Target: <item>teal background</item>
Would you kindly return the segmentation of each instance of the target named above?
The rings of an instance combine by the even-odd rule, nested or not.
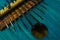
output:
[[[33,15],[40,22],[46,25],[48,29],[48,35],[44,38],[43,39],[39,39],[39,40],[60,40],[60,0],[44,0],[45,3],[47,3],[48,5],[45,4],[42,2],[41,4],[40,3],[31,9],[27,14],[25,14],[30,21],[34,25],[36,23],[37,23],[36,20],[35,20],[30,16]],[[6,30],[0,31],[0,40],[37,40],[35,37],[32,36],[32,34],[31,34],[31,29],[32,28],[31,25],[29,23],[26,19],[25,17],[20,17],[21,18],[16,20],[19,24],[20,27],[22,28],[20,29],[17,27],[17,24],[15,22],[13,24],[16,29],[16,32],[13,30],[13,28],[11,27],[11,25],[9,25],[11,27],[12,32],[10,32],[8,29],[5,29]],[[0,9],[2,9],[2,7],[4,7],[4,4],[8,5],[7,2],[5,0],[0,0]],[[43,10],[45,14],[44,14],[41,11],[37,10],[40,9]],[[25,23],[26,27],[24,26],[24,24],[21,22],[21,20]],[[47,8],[47,10],[40,5],[42,5]],[[44,20],[41,19],[39,16],[43,17],[44,18]],[[32,10],[34,10],[36,13],[39,14],[37,15]],[[29,15],[29,12],[30,12],[31,15]],[[26,29],[27,26],[27,29]],[[36,7],[38,7],[36,8]],[[39,8],[37,9],[37,8]],[[38,16],[38,15],[40,15]]]

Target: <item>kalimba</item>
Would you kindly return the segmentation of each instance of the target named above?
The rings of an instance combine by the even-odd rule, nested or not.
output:
[[[48,28],[47,28],[46,24],[43,23],[43,22],[47,22],[48,23],[49,21],[47,21],[44,17],[46,17],[47,15],[45,14],[46,11],[45,10],[48,10],[46,7],[48,7],[48,4],[44,3],[42,0],[11,0],[11,2],[10,1],[6,0],[7,3],[8,3],[8,5],[5,4],[5,6],[4,7],[2,7],[2,9],[0,10],[0,29],[2,33],[2,31],[6,30],[11,33],[13,32],[13,34],[9,36],[12,36],[12,35],[15,34],[14,36],[16,35],[17,36],[16,39],[11,39],[11,40],[25,40],[25,39],[23,39],[24,38],[24,35],[23,38],[21,38],[22,35],[18,33],[20,33],[20,29],[21,31],[24,32],[27,37],[27,39],[26,40],[37,40],[37,39],[40,40],[46,37],[46,36],[48,36]],[[43,15],[44,17],[41,17]],[[41,7],[39,7],[40,5]],[[41,10],[40,8],[42,8]],[[46,15],[46,16],[44,16],[44,15]],[[18,36],[17,34],[19,34]],[[21,35],[20,37],[19,35]],[[4,38],[2,40],[4,40]],[[41,4],[41,3],[43,3]],[[45,6],[47,6],[45,7]],[[45,9],[43,10],[43,9]],[[40,14],[40,13],[42,13]],[[48,17],[47,18],[48,19]],[[10,27],[10,26],[12,26]],[[9,29],[7,30],[7,29]],[[38,6],[38,7],[37,6]],[[43,8],[42,7],[43,7]],[[44,11],[45,11],[45,12]],[[44,20],[45,20],[45,21]],[[6,29],[7,28],[7,29]],[[18,29],[19,29],[19,30]],[[8,30],[9,30],[9,31]],[[25,37],[26,38],[26,37]],[[7,39],[8,40],[8,39]],[[10,39],[9,39],[10,40]]]

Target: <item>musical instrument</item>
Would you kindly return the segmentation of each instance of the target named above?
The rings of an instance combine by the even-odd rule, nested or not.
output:
[[[46,25],[47,25],[41,22],[44,22],[44,20],[45,20],[45,22],[47,22],[47,23],[50,22],[45,19],[44,17],[46,17],[47,16],[45,12],[46,12],[47,9],[46,7],[48,7],[48,4],[44,3],[42,0],[26,0],[26,1],[23,1],[23,0],[15,0],[13,1],[11,0],[12,3],[9,2],[9,1],[7,1],[9,4],[8,6],[5,5],[5,7],[3,9],[1,9],[1,11],[0,11],[0,30],[3,31],[8,29],[9,30],[9,32],[14,32],[13,34],[15,34],[17,36],[15,33],[15,32],[17,32],[17,28],[18,28],[22,31],[28,36],[28,39],[27,40],[37,40],[35,39],[36,38],[40,40],[42,38],[42,39],[45,38],[48,35],[48,32],[49,31]],[[40,7],[37,7],[37,6],[43,6],[41,7],[42,9],[40,9]],[[41,5],[41,2],[42,2],[42,5]],[[41,17],[43,15],[44,17]],[[40,15],[39,13],[41,13]],[[45,14],[46,16],[44,16]],[[30,32],[32,33],[30,34]],[[12,30],[11,30],[12,27]],[[38,5],[38,4],[40,4]],[[45,6],[47,6],[45,7]],[[45,9],[43,10],[43,9]],[[37,10],[39,10],[37,11]],[[48,17],[47,18],[48,19]],[[24,19],[26,19],[24,20]],[[17,22],[17,21],[19,21]],[[11,28],[10,27],[11,26]],[[8,28],[6,29],[6,28]],[[31,28],[29,29],[29,28]],[[28,31],[28,30],[30,30]],[[31,31],[29,32],[29,31]],[[43,8],[42,7],[43,7]],[[34,10],[35,9],[35,10]],[[45,12],[44,12],[45,11]],[[48,13],[47,13],[48,14]],[[14,23],[15,23],[15,24]],[[4,28],[5,28],[5,29]],[[19,31],[19,30],[18,30]],[[24,40],[24,39],[23,40]]]

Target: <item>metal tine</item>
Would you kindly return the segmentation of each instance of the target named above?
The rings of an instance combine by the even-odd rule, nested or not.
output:
[[[40,6],[47,10],[47,7],[46,7],[40,3],[40,5],[38,6]],[[42,3],[48,6],[48,4],[43,1],[42,2]]]
[[[38,23],[39,21],[35,19],[36,18],[32,16],[28,10],[27,14],[28,12],[30,16],[31,15]],[[29,8],[28,6],[24,6],[23,9],[24,10],[26,10],[24,7]]]
[[[20,19],[22,23],[23,23],[26,28],[27,30],[27,28],[25,24],[20,17],[19,17],[19,21]],[[20,15],[18,15],[16,11],[15,12],[18,17]],[[21,13],[20,11],[19,13]],[[20,27],[20,29],[21,29],[21,28]]]
[[[32,11],[43,20],[45,18],[43,18],[33,10]]]
[[[15,19],[14,21],[17,25],[19,29],[21,29],[17,21]],[[14,16],[12,15],[13,20],[14,18]],[[14,13],[18,14],[15,12],[14,12]]]
[[[18,9],[18,10],[22,16],[26,18],[26,19],[30,24],[32,27],[33,25],[27,17],[22,13],[20,9]],[[28,11],[24,8],[27,6],[23,5],[22,7],[24,11]]]
[[[34,0],[36,1],[32,0],[33,2],[38,3],[36,2],[43,3],[48,6],[49,5],[45,2],[44,1],[44,0]],[[38,1],[42,1],[40,2]]]
[[[43,5],[41,5],[41,3],[44,3],[45,5],[49,5],[47,4],[43,1],[42,1],[40,2],[39,3],[40,5],[47,10],[47,8]],[[39,1],[37,0],[33,1],[31,2],[37,3]]]
[[[20,19],[26,28],[27,29],[28,29],[22,19]]]
[[[48,4],[47,3],[43,1],[42,3],[43,3],[48,6]]]
[[[37,7],[34,7],[41,12],[45,15],[45,12]]]
[[[46,10],[47,10],[47,7],[43,6],[45,5],[40,4],[38,5],[42,7]]]
[[[40,6],[47,10],[47,9],[44,5],[40,4]]]
[[[11,32],[11,31],[7,23],[3,20],[4,23],[9,31]]]
[[[28,2],[29,5],[31,6],[35,5],[35,3],[31,1],[32,2]],[[44,19],[33,10],[32,11],[43,20]]]
[[[29,13],[30,16],[39,23],[40,23],[37,19],[30,14],[30,11],[26,12]]]
[[[10,23],[14,30],[15,32],[16,30],[13,24],[10,20],[10,16],[9,15],[8,19]]]
[[[39,10],[40,11],[45,15],[45,12],[44,11],[40,9],[35,6],[35,8]],[[41,5],[43,8],[47,9],[45,6]],[[36,2],[32,1],[32,2],[36,4]],[[39,4],[39,6],[40,6],[40,5]]]

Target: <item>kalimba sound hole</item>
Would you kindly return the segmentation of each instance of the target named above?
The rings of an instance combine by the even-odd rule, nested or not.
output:
[[[48,31],[45,25],[43,24],[38,23],[36,24],[35,24],[31,31],[34,37],[39,38],[43,38],[47,36],[48,32]]]

